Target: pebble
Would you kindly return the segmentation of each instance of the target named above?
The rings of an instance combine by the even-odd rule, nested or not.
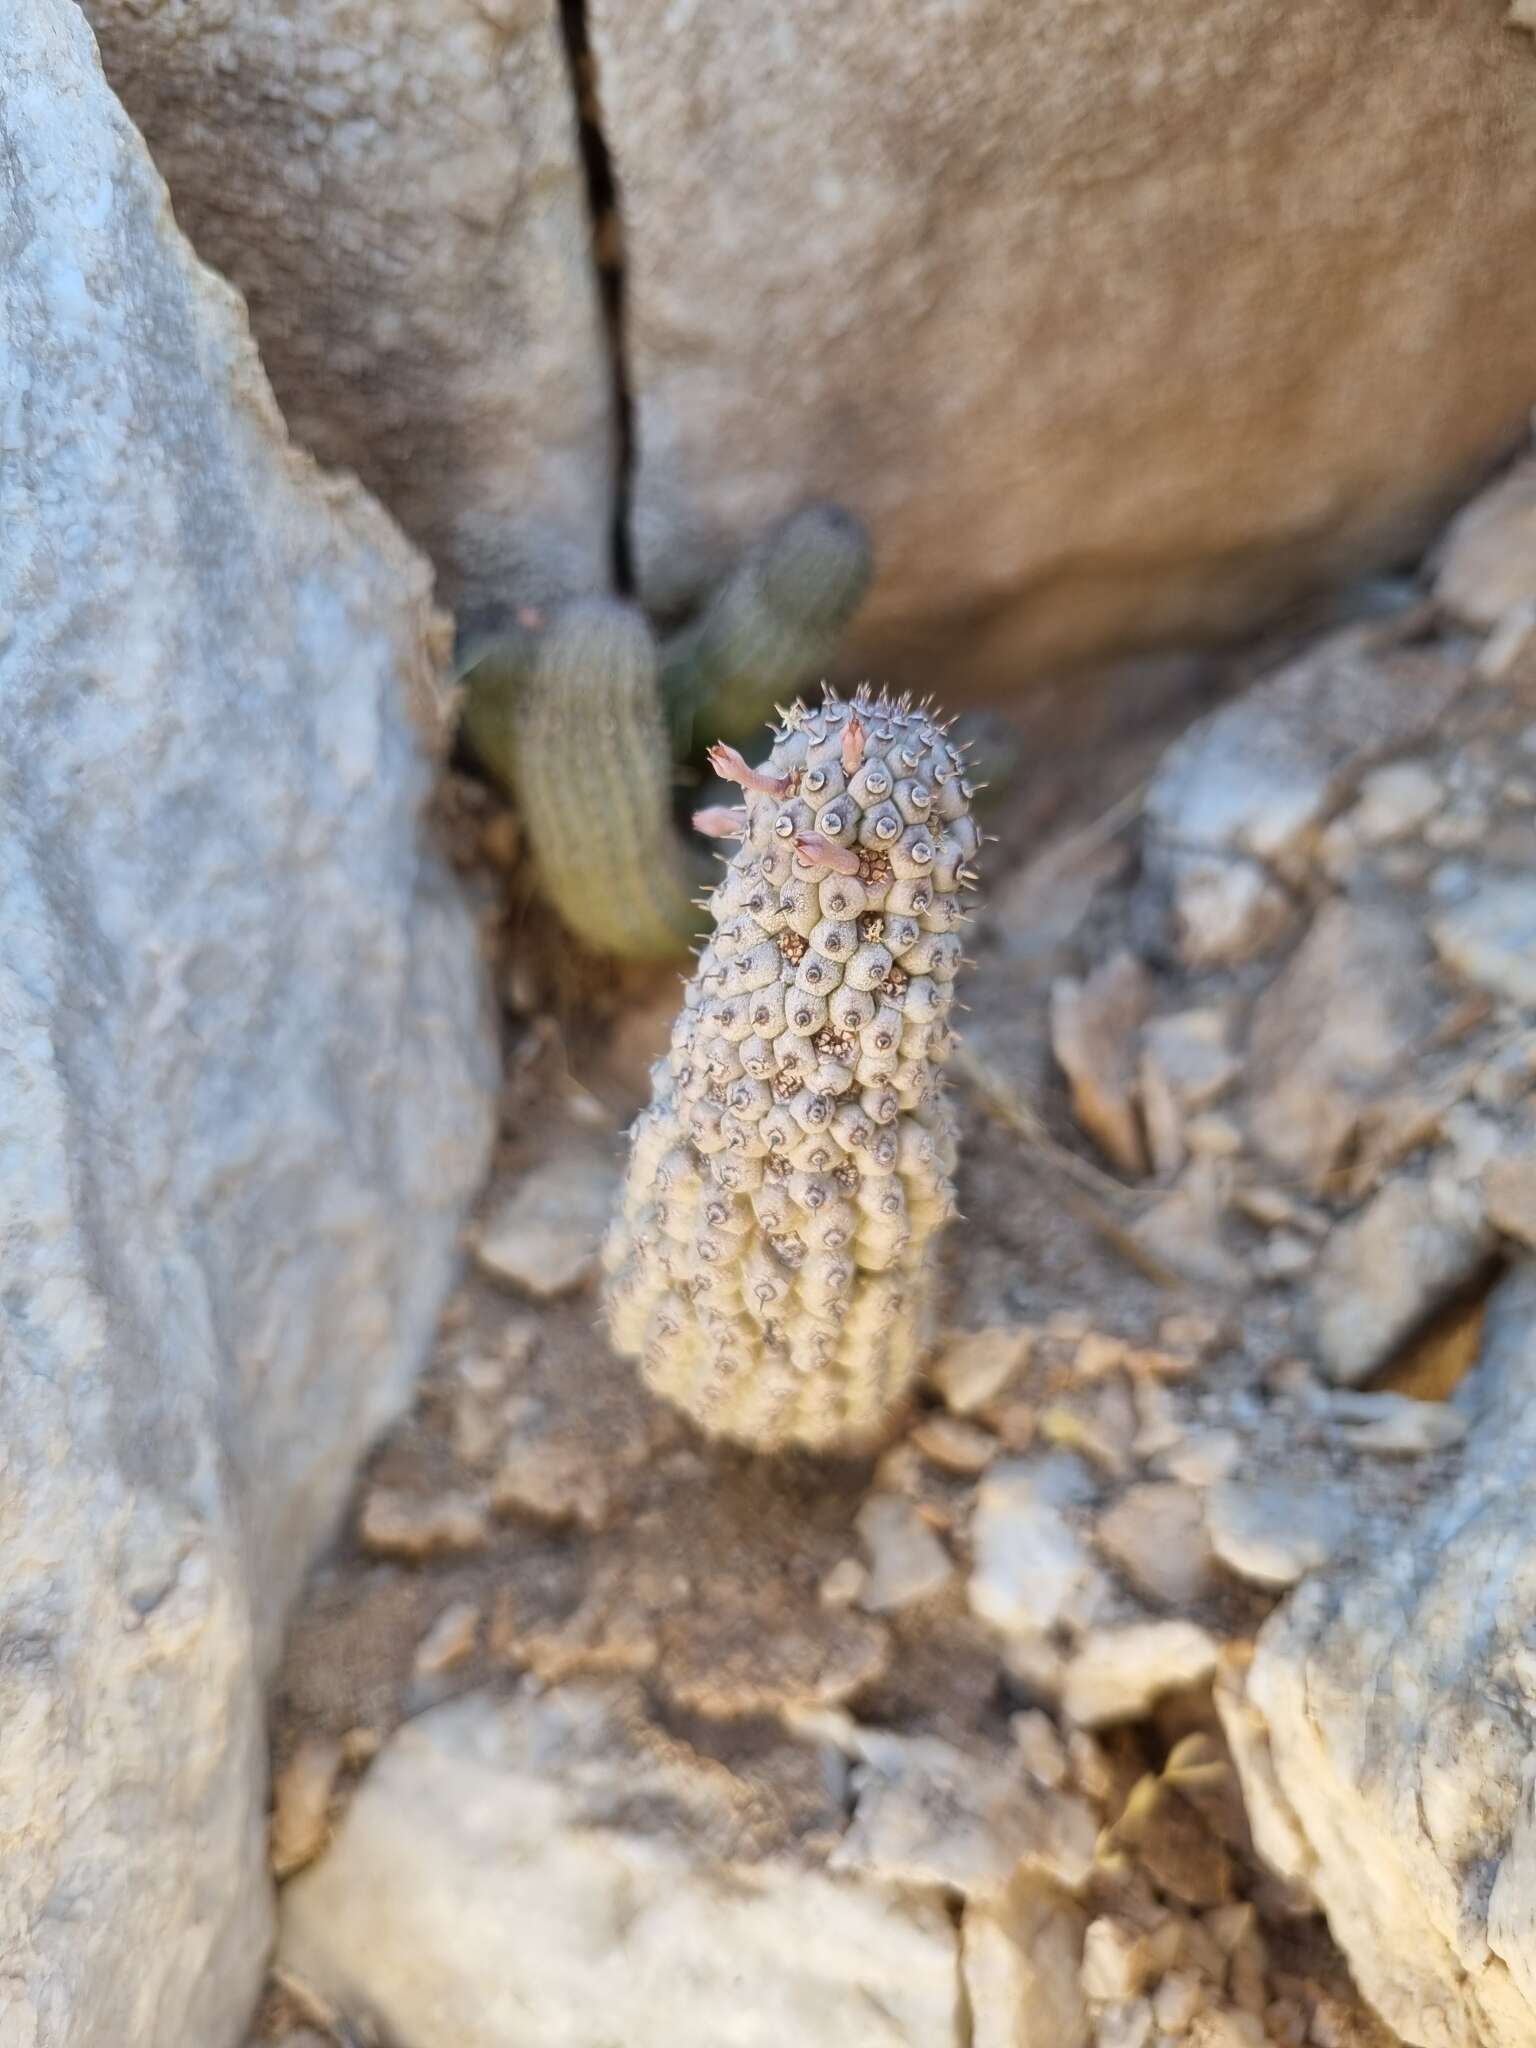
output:
[[[1146,1942],[1140,1930],[1127,1921],[1107,1914],[1091,1921],[1085,1930],[1080,1979],[1084,1993],[1091,1999],[1109,2001],[1137,1998],[1147,1983],[1150,1965]]]
[[[1386,1184],[1363,1208],[1336,1230],[1322,1250],[1311,1291],[1321,1364],[1335,1383],[1356,1385],[1389,1360],[1396,1346],[1458,1287],[1474,1278],[1493,1242],[1477,1192],[1443,1175],[1428,1179],[1407,1175]]]
[[[1027,1709],[1014,1714],[1010,1719],[1010,1728],[1024,1768],[1035,1781],[1048,1789],[1058,1789],[1066,1783],[1070,1774],[1068,1753],[1060,1733],[1051,1717],[1041,1709]]]
[[[1153,2029],[1153,2018],[1151,2004],[1143,1998],[1108,2006],[1096,2017],[1094,2038],[1097,2048],[1149,2048]]]
[[[609,1476],[594,1450],[578,1437],[567,1440],[532,1430],[524,1436],[513,1429],[492,1484],[492,1505],[498,1514],[523,1515],[558,1527],[569,1523],[594,1532],[605,1525],[613,1503]]]
[[[1494,627],[1514,609],[1536,598],[1536,464],[1525,458],[1492,483],[1455,516],[1437,550],[1438,567],[1433,591],[1437,602],[1465,622],[1483,628]]]
[[[1239,1577],[1264,1588],[1278,1590],[1295,1585],[1306,1573],[1326,1563],[1345,1539],[1355,1519],[1346,1494],[1301,1490],[1276,1482],[1243,1483],[1230,1480],[1214,1485],[1206,1497],[1206,1527],[1215,1556]]]
[[[1482,1175],[1482,1187],[1489,1221],[1497,1231],[1536,1249],[1536,1151],[1507,1152],[1489,1162]]]
[[[1400,762],[1374,769],[1362,779],[1357,801],[1346,820],[1355,837],[1365,845],[1376,846],[1413,833],[1444,803],[1445,791],[1436,776],[1419,762]]]
[[[474,1601],[465,1600],[453,1603],[444,1610],[422,1638],[415,1653],[413,1668],[418,1677],[438,1676],[464,1663],[474,1652],[480,1621],[480,1609]]]
[[[1136,1100],[1135,1069],[1137,1034],[1151,1004],[1152,982],[1144,966],[1129,953],[1121,950],[1083,982],[1061,979],[1052,987],[1050,1027],[1053,1052],[1069,1083],[1073,1116],[1113,1166],[1134,1178],[1145,1173],[1148,1165]]]
[[[1225,2007],[1221,2009],[1208,2009],[1199,2014],[1193,2023],[1187,2036],[1191,2048],[1269,2048],[1262,2022],[1254,2015]]]
[[[954,1416],[936,1414],[926,1418],[911,1431],[911,1441],[924,1456],[944,1470],[963,1475],[974,1475],[984,1470],[999,1454],[1001,1446],[997,1438],[988,1431]]]
[[[328,1735],[313,1733],[305,1735],[292,1758],[274,1777],[268,1860],[275,1876],[282,1880],[304,1867],[318,1855],[326,1840],[330,1802],[343,1761],[340,1743]]]
[[[932,1379],[951,1412],[969,1416],[996,1399],[1010,1380],[1028,1364],[1038,1332],[1031,1324],[996,1326],[950,1336],[932,1368]]]
[[[1430,923],[1430,938],[1446,965],[1464,978],[1518,1005],[1536,1007],[1536,882],[1522,877],[1483,881],[1470,897]]]
[[[415,1561],[438,1555],[467,1554],[483,1548],[488,1538],[488,1518],[483,1502],[453,1490],[422,1498],[378,1485],[365,1495],[357,1533],[363,1548],[373,1555]]]
[[[1207,1988],[1195,1971],[1179,1969],[1168,1972],[1158,1985],[1152,1999],[1154,2015],[1157,2025],[1170,2034],[1183,2035],[1206,2003]]]
[[[1095,1525],[1095,1538],[1099,1547],[1140,1591],[1175,1606],[1199,1601],[1213,1587],[1213,1559],[1199,1497],[1183,1484],[1153,1481],[1129,1486]]]
[[[1416,1455],[1434,1452],[1460,1441],[1467,1429],[1467,1418],[1461,1411],[1443,1402],[1419,1400],[1406,1395],[1383,1392],[1353,1396],[1346,1407],[1336,1395],[1330,1403],[1330,1419],[1338,1436],[1354,1451],[1385,1455]]]
[[[818,1600],[823,1607],[834,1610],[846,1608],[857,1602],[868,1581],[869,1574],[862,1562],[851,1556],[842,1559],[829,1570],[818,1586]]]
[[[518,1179],[511,1192],[496,1205],[479,1229],[472,1246],[479,1265],[494,1279],[511,1285],[538,1300],[551,1299],[575,1290],[595,1272],[600,1244],[619,1185],[617,1169],[610,1163],[569,1153],[531,1168]]]
[[[1088,1632],[1066,1665],[1062,1704],[1069,1717],[1083,1726],[1094,1727],[1140,1718],[1163,1693],[1202,1683],[1215,1668],[1219,1646],[1208,1631],[1185,1619],[1136,1622],[1121,1627],[1096,1629]]]
[[[1057,1505],[1046,1496],[1038,1469],[1011,1461],[994,1465],[978,1485],[972,1532],[974,1567],[969,1580],[969,1605],[983,1619],[1004,1631],[1046,1632],[1108,1588],[1103,1574]]]
[[[911,1502],[888,1494],[869,1497],[860,1508],[855,1524],[870,1556],[869,1580],[858,1597],[858,1604],[869,1613],[893,1613],[937,1592],[949,1582],[955,1568],[942,1542],[934,1535]]]
[[[1262,955],[1280,940],[1294,916],[1290,899],[1255,860],[1182,851],[1170,857],[1176,947],[1184,964],[1195,969],[1239,964]]]
[[[1079,1339],[1073,1361],[1073,1376],[1085,1380],[1100,1379],[1124,1366],[1128,1347],[1124,1340],[1105,1333],[1090,1330]]]
[[[1161,1462],[1168,1475],[1196,1488],[1211,1486],[1227,1476],[1236,1466],[1242,1454],[1242,1445],[1236,1433],[1225,1430],[1207,1430],[1187,1435],[1177,1447],[1164,1455]]]
[[[1210,1107],[1236,1078],[1241,1066],[1229,1048],[1230,1016],[1226,1007],[1211,1006],[1152,1018],[1143,1029],[1145,1055],[1154,1061],[1183,1109],[1197,1111]]]

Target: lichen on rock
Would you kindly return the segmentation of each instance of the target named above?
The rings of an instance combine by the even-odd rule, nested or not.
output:
[[[865,695],[789,710],[763,769],[717,748],[714,766],[743,787],[742,841],[709,903],[716,927],[700,956],[648,1107],[635,1126],[623,1202],[604,1251],[614,1345],[642,1363],[648,1383],[707,1430],[763,1448],[852,1448],[876,1440],[912,1381],[928,1335],[935,1233],[953,1212],[954,1130],[939,1075],[952,1043],[948,1020],[961,952],[962,892],[974,884],[978,839],[962,752],[928,708]]]

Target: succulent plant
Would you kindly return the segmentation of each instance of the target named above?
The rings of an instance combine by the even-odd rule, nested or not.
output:
[[[660,708],[656,642],[639,611],[617,600],[590,598],[567,606],[540,635],[521,631],[500,641],[476,663],[465,709],[465,731],[478,755],[516,797],[543,889],[566,924],[597,949],[628,958],[669,958],[686,950],[701,924],[694,899],[706,876],[672,820],[672,764]]]
[[[711,828],[741,840],[709,902],[715,926],[689,983],[667,1055],[653,1070],[653,1098],[635,1126],[621,1204],[604,1246],[611,1337],[657,1393],[687,1412],[706,1433],[766,1449],[856,1450],[876,1442],[907,1394],[928,1339],[937,1232],[953,1210],[954,1128],[939,1072],[953,1042],[948,1020],[961,951],[962,903],[979,843],[962,755],[928,708],[861,695],[787,713],[765,766],[755,769],[728,747],[713,750],[713,766],[745,793],[741,810],[713,815]]]
[[[465,736],[484,767],[517,799],[546,893],[570,928],[596,950],[635,960],[678,957],[704,927],[691,899],[708,886],[711,871],[673,816],[675,788],[695,756],[695,733],[745,738],[829,660],[869,581],[871,554],[861,525],[836,506],[812,505],[792,517],[749,552],[699,615],[660,650],[641,613],[618,600],[588,599],[557,612],[546,629],[519,626],[481,638],[461,652]]]
[[[793,515],[747,553],[694,621],[666,642],[661,677],[663,702],[678,754],[690,757],[700,739],[749,745],[780,703],[787,703],[808,679],[819,680],[869,586],[873,566],[869,542],[860,521],[836,504],[814,504]]]

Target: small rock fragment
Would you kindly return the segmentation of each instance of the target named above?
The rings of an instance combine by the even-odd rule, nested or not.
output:
[[[1249,1077],[1253,1098],[1250,1120],[1256,1142],[1276,1165],[1321,1193],[1349,1143],[1371,1090],[1380,1086],[1431,1027],[1432,1006],[1428,955],[1420,918],[1336,899],[1324,904],[1295,954],[1257,1001],[1251,1032]]]
[[[1482,1187],[1487,1216],[1494,1229],[1536,1249],[1536,1151],[1522,1150],[1503,1153],[1488,1163],[1482,1174]]]
[[[360,1723],[347,1730],[341,1739],[342,1759],[348,1770],[359,1770],[372,1760],[382,1746],[384,1738],[381,1729]]]
[[[1073,1359],[1073,1377],[1079,1380],[1099,1379],[1123,1366],[1128,1350],[1124,1340],[1101,1332],[1089,1331],[1080,1338]]]
[[[1430,938],[1447,967],[1493,994],[1523,1007],[1536,1007],[1536,881],[1515,878],[1481,881],[1473,894],[1430,924]]]
[[[274,1875],[283,1880],[311,1862],[325,1844],[331,1798],[342,1763],[341,1745],[329,1735],[310,1733],[303,1738],[291,1760],[275,1775],[268,1855]]]
[[[1170,855],[1166,863],[1172,886],[1174,940],[1180,959],[1191,969],[1236,965],[1264,954],[1281,938],[1295,915],[1289,898],[1256,861],[1183,851]]]
[[[485,1546],[489,1533],[485,1504],[460,1492],[447,1491],[422,1499],[387,1487],[375,1486],[365,1496],[358,1531],[362,1547],[374,1555],[418,1562],[433,1556],[471,1553]]]
[[[1046,1790],[1026,1778],[1011,1755],[994,1766],[933,1737],[903,1737],[860,1729],[853,1738],[864,1756],[853,1775],[857,1803],[848,1831],[828,1861],[834,1871],[866,1873],[892,1885],[944,1885],[972,1897],[994,1897],[1022,1869],[1075,1891],[1092,1869],[1097,1823],[1092,1807],[1076,1793]]]
[[[1307,1572],[1326,1563],[1347,1537],[1355,1516],[1345,1493],[1298,1489],[1279,1483],[1226,1481],[1213,1486],[1205,1499],[1206,1526],[1213,1551],[1222,1563],[1244,1580],[1277,1591],[1296,1584]]]
[[[1521,461],[1471,501],[1452,522],[1436,551],[1438,564],[1433,594],[1443,607],[1471,626],[1491,628],[1515,607],[1536,599],[1536,460]]]
[[[1515,604],[1492,630],[1479,652],[1474,665],[1474,672],[1480,680],[1493,683],[1524,683],[1530,680],[1536,648],[1536,600],[1527,599]],[[1528,0],[1516,0],[1516,6],[1528,4]]]
[[[1271,2001],[1266,2007],[1263,2016],[1265,2032],[1269,2040],[1281,2048],[1305,2048],[1309,2027],[1308,2014],[1300,2001],[1289,1997]]]
[[[1089,1463],[1111,1478],[1123,1477],[1129,1469],[1136,1420],[1122,1382],[1101,1388],[1099,1399],[1053,1403],[1039,1413],[1038,1432],[1046,1442],[1081,1454]]]
[[[956,1414],[971,1415],[996,1399],[1008,1382],[1025,1367],[1030,1357],[1037,1333],[1032,1325],[995,1326],[950,1336],[932,1367],[931,1376],[947,1406]]]
[[[455,1455],[465,1466],[482,1467],[491,1462],[500,1448],[508,1427],[505,1409],[508,1368],[505,1360],[471,1355],[457,1362],[452,1400],[452,1436]]]
[[[1357,800],[1345,819],[1357,841],[1375,847],[1412,833],[1442,805],[1446,794],[1438,778],[1421,763],[1406,761],[1386,765],[1368,773],[1362,780]]]
[[[620,1180],[611,1163],[568,1151],[527,1171],[481,1226],[473,1244],[477,1261],[492,1278],[511,1284],[536,1299],[550,1299],[574,1290],[596,1271],[600,1243]]]
[[[1359,1213],[1337,1229],[1323,1248],[1311,1291],[1322,1366],[1336,1382],[1355,1385],[1388,1361],[1394,1348],[1443,1301],[1474,1277],[1494,1243],[1476,1189],[1443,1175],[1427,1179],[1408,1175],[1386,1184]]]
[[[961,1925],[961,1962],[971,2019],[970,2048],[1089,2048],[1091,2027],[1078,1976],[1085,1920],[1081,1907],[1055,1887],[1026,1874],[1014,1880],[1000,1898],[968,1902]]]
[[[1232,1293],[1247,1287],[1247,1269],[1223,1242],[1219,1206],[1209,1177],[1192,1168],[1175,1188],[1150,1205],[1131,1233],[1148,1252],[1177,1274],[1201,1284]]]
[[[1177,1605],[1192,1603],[1209,1591],[1213,1583],[1211,1548],[1205,1529],[1200,1499],[1188,1488],[1173,1482],[1148,1482],[1129,1486],[1097,1523],[1094,1534],[1098,1545],[1136,1587],[1155,1598]]]
[[[1195,1685],[1208,1678],[1215,1667],[1219,1647],[1208,1631],[1186,1620],[1168,1619],[1095,1629],[1086,1635],[1067,1664],[1062,1704],[1070,1719],[1091,1728],[1139,1718],[1163,1693]]]
[[[1231,1856],[1185,1800],[1165,1790],[1157,1803],[1139,1848],[1140,1863],[1165,1896],[1191,1907],[1209,1906],[1230,1897],[1233,1881]]]
[[[862,1562],[852,1557],[845,1557],[832,1567],[818,1586],[818,1599],[823,1606],[832,1609],[846,1608],[856,1603],[868,1581],[869,1574]]]
[[[1083,1990],[1090,1999],[1105,2001],[1136,1998],[1145,1987],[1150,1973],[1150,1960],[1143,1932],[1126,1920],[1106,1914],[1091,1921],[1085,1931],[1081,1976]]]
[[[592,1448],[579,1438],[545,1433],[532,1427],[525,1432],[514,1430],[504,1451],[492,1485],[492,1505],[499,1515],[525,1515],[557,1526],[572,1523],[591,1531],[603,1527],[610,1513],[612,1496],[609,1478]]]
[[[1177,1969],[1166,1973],[1151,1996],[1156,2024],[1165,2032],[1177,2036],[1186,2033],[1194,2019],[1206,2004],[1207,1990],[1198,1974],[1188,1969]]]
[[[1193,2022],[1186,2038],[1192,2048],[1268,2048],[1263,2024],[1256,2016],[1224,2006],[1220,2009],[1209,2008],[1201,2012]]]
[[[475,1601],[463,1600],[450,1604],[422,1637],[415,1654],[413,1667],[417,1677],[437,1677],[465,1663],[474,1651],[480,1623],[480,1609]]]
[[[986,1430],[953,1416],[933,1414],[911,1430],[911,1443],[930,1461],[947,1471],[963,1475],[973,1475],[985,1470],[999,1453],[1001,1446],[997,1437]]]
[[[868,1497],[860,1509],[855,1523],[870,1556],[870,1575],[857,1601],[868,1613],[895,1612],[942,1589],[955,1570],[947,1551],[911,1502],[887,1494]]]
[[[1228,1117],[1212,1110],[1192,1119],[1184,1126],[1184,1138],[1188,1151],[1193,1155],[1216,1159],[1229,1159],[1237,1156],[1243,1149],[1243,1135],[1238,1125]]]
[[[1149,2048],[1154,2024],[1151,2005],[1145,1998],[1115,2003],[1102,2009],[1097,2017],[1095,2028],[1096,2048]]]
[[[1038,1783],[1050,1789],[1056,1789],[1067,1782],[1070,1769],[1067,1752],[1060,1733],[1051,1717],[1040,1709],[1027,1709],[1014,1714],[1010,1719],[1010,1727],[1024,1768]]]
[[[1353,1450],[1385,1455],[1418,1455],[1440,1450],[1459,1441],[1466,1434],[1467,1416],[1445,1402],[1422,1400],[1389,1391],[1334,1396],[1330,1404],[1330,1417],[1334,1430]]]
[[[1074,1118],[1114,1166],[1130,1176],[1141,1176],[1148,1168],[1137,1107],[1134,1075],[1137,1034],[1151,1003],[1152,985],[1146,970],[1129,952],[1120,951],[1082,983],[1061,979],[1052,988],[1051,1036],[1054,1055],[1069,1080]]]
[[[1215,1484],[1233,1470],[1242,1454],[1242,1445],[1235,1433],[1225,1430],[1205,1430],[1191,1433],[1174,1449],[1164,1454],[1161,1463],[1170,1476],[1192,1487],[1207,1487]]]
[[[1090,1608],[1108,1587],[1103,1574],[1057,1505],[1046,1496],[1037,1468],[1012,1461],[993,1466],[979,1485],[972,1534],[974,1566],[969,1583],[969,1604],[981,1618],[1004,1631],[1045,1632],[1057,1625],[1070,1611]]]

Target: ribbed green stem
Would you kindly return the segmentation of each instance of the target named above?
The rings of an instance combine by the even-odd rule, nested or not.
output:
[[[667,641],[662,660],[661,692],[675,751],[686,759],[717,739],[744,746],[756,742],[778,703],[788,703],[807,682],[819,681],[869,584],[872,562],[869,541],[858,519],[835,505],[818,504],[801,510],[748,552],[696,619]]]
[[[588,599],[565,608],[537,640],[508,642],[481,660],[469,675],[464,727],[481,760],[513,791],[547,896],[571,930],[596,950],[631,959],[666,959],[683,954],[705,921],[693,903],[703,880],[673,822],[671,754],[658,691],[658,654],[653,636],[638,611],[614,600]]]

